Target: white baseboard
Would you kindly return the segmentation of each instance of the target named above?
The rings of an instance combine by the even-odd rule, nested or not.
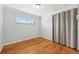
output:
[[[51,41],[53,40],[51,38],[51,40],[47,37],[43,36],[36,36],[29,38],[25,38],[25,39],[12,42],[10,42],[2,45],[5,46],[11,44],[12,44],[23,41],[28,40],[35,38],[40,37],[47,39]],[[2,50],[2,49],[1,48],[1,50]]]
[[[51,41],[52,44],[52,39],[49,39],[49,38],[45,36],[42,36],[40,37],[44,38],[48,40]]]
[[[12,42],[4,44],[3,46],[4,46],[15,43],[23,41],[32,39],[40,36],[34,36],[36,37],[26,38],[25,39]]]
[[[49,39],[49,38],[45,36],[41,36],[41,37],[49,40],[52,41],[52,39]]]

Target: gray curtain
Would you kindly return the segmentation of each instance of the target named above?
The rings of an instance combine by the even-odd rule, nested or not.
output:
[[[66,11],[66,46],[70,47],[70,42],[71,38],[70,34],[71,30],[70,26],[71,28],[71,20],[70,11]]]
[[[62,36],[63,39],[62,44],[65,45],[66,43],[66,16],[64,11],[62,14],[62,34],[63,38]]]
[[[71,36],[70,47],[72,48],[76,48],[77,46],[77,22],[76,17],[77,13],[77,9],[73,9],[72,11],[71,9]]]
[[[60,44],[63,44],[63,19],[62,15],[64,14],[60,13]]]
[[[53,18],[54,22],[53,20],[54,25],[53,23],[54,27],[53,26],[54,29],[54,42],[61,43],[59,44],[65,45],[72,48],[76,48],[77,46],[77,20],[76,19],[77,9],[74,9],[70,10],[60,13],[54,15]]]
[[[54,15],[52,15],[52,24],[53,22],[52,27],[52,34],[53,32],[52,36],[53,34],[52,38],[52,42],[54,42]]]
[[[60,23],[60,17],[59,19],[60,14],[56,14],[56,42],[59,43],[60,33],[60,25],[59,27]]]
[[[54,42],[56,42],[56,15],[54,15]]]

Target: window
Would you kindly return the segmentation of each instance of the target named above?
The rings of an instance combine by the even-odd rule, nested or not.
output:
[[[16,17],[16,23],[20,23],[27,24],[33,24],[34,22],[32,19],[28,18],[26,18]]]

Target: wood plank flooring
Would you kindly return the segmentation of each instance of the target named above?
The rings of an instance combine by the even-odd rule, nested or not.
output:
[[[79,54],[79,51],[72,49],[62,45],[56,43],[52,43],[52,42],[46,39],[39,37],[37,38],[36,38],[29,40],[24,41],[13,44],[12,44],[5,46],[4,47],[1,53],[2,54]]]

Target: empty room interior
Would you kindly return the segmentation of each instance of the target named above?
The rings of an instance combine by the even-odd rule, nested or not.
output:
[[[79,54],[79,21],[78,23],[79,19],[79,5],[77,4],[0,4],[0,54]]]

